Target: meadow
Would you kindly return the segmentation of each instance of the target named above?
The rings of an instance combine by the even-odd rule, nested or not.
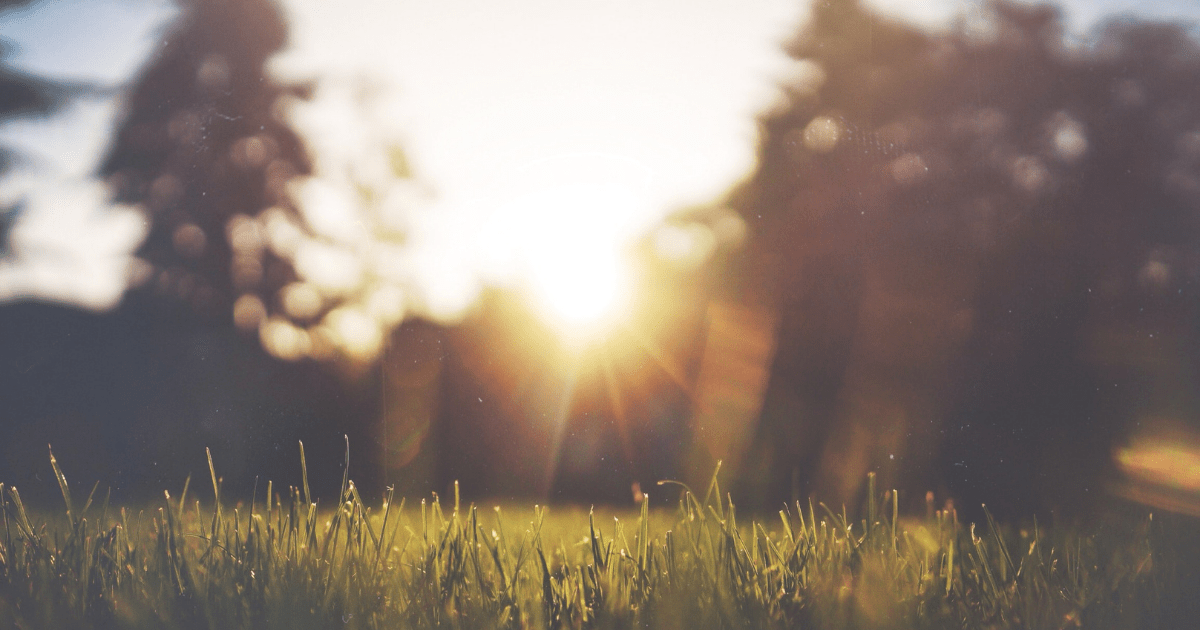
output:
[[[1133,508],[1086,526],[1003,525],[987,514],[986,523],[961,523],[952,509],[911,517],[900,514],[898,496],[868,480],[870,499],[854,515],[813,502],[795,502],[772,514],[740,514],[735,500],[720,490],[719,465],[708,487],[697,492],[677,482],[662,482],[650,491],[680,497],[674,509],[602,510],[562,507],[462,504],[457,496],[411,500],[388,492],[381,502],[367,502],[344,472],[339,504],[325,507],[312,499],[301,444],[301,485],[277,490],[271,482],[248,503],[224,504],[211,455],[204,500],[186,482],[177,497],[166,491],[159,505],[137,510],[110,505],[96,487],[79,503],[52,455],[51,461],[63,499],[62,513],[27,510],[17,488],[0,484],[0,628],[1076,628],[1187,628],[1193,564],[1182,550],[1194,546],[1193,522]]]

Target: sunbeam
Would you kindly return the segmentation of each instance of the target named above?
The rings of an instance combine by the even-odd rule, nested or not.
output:
[[[573,368],[566,371],[564,381],[561,388],[560,397],[552,419],[550,448],[543,480],[543,490],[541,494],[549,499],[554,485],[555,476],[559,466],[563,439],[569,419],[578,379],[578,368]]]

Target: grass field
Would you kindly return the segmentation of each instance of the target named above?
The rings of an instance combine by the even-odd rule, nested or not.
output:
[[[671,481],[654,490],[680,496],[675,510],[636,510],[603,516],[579,509],[461,505],[456,497],[405,500],[390,495],[369,505],[344,475],[340,506],[320,507],[311,500],[301,445],[302,485],[278,491],[268,483],[266,494],[236,508],[221,504],[218,478],[210,463],[211,494],[202,502],[186,487],[151,510],[120,509],[95,496],[78,503],[52,456],[66,511],[55,515],[29,514],[16,488],[0,485],[3,507],[0,537],[0,628],[1076,628],[1190,628],[1192,564],[1177,552],[1179,541],[1197,537],[1189,525],[1144,512],[1083,530],[1049,531],[1036,523],[1024,528],[958,522],[954,511],[909,519],[897,513],[896,493],[872,488],[864,513],[854,517],[820,504],[795,503],[768,517],[739,515],[735,501],[721,493],[717,475],[698,493]]]

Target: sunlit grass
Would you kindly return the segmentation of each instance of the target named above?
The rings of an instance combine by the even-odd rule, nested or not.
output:
[[[3,520],[0,536],[0,627],[11,628],[956,628],[1173,627],[1183,595],[1162,526],[1148,515],[1089,531],[1006,528],[989,517],[980,526],[960,523],[952,510],[913,520],[900,515],[895,492],[876,492],[873,476],[865,513],[857,519],[818,503],[792,503],[770,518],[740,516],[734,500],[721,492],[716,474],[702,495],[671,481],[656,490],[680,495],[675,509],[650,511],[648,500],[623,516],[604,518],[588,511],[531,506],[519,509],[463,505],[456,497],[409,501],[388,494],[371,508],[344,474],[340,505],[326,510],[311,499],[302,451],[302,485],[277,493],[269,482],[265,493],[236,508],[221,504],[219,479],[209,460],[212,495],[202,502],[187,487],[151,510],[116,509],[93,494],[78,506],[56,462],[51,458],[66,510],[58,515],[30,514],[15,488],[1,485]]]

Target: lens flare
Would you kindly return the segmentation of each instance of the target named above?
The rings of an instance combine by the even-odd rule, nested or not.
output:
[[[628,280],[620,260],[612,252],[602,251],[585,252],[588,248],[583,242],[578,250],[569,251],[565,243],[558,247],[549,247],[540,254],[546,254],[531,271],[532,288],[537,298],[552,318],[569,327],[591,326],[599,323],[618,311],[628,285]],[[556,254],[555,249],[563,250]]]
[[[648,229],[647,224],[655,218],[631,186],[622,183],[577,181],[548,185],[519,196],[497,212],[494,227],[486,236],[489,245],[504,251],[489,256],[512,270],[516,287],[523,293],[539,317],[569,342],[592,340],[619,324],[632,300],[633,273],[627,249]]]
[[[1138,423],[1143,427],[1127,447],[1116,449],[1114,454],[1117,466],[1124,474],[1124,479],[1115,486],[1117,494],[1140,503],[1185,514],[1200,516],[1200,434],[1181,421],[1165,418],[1146,418]]]

